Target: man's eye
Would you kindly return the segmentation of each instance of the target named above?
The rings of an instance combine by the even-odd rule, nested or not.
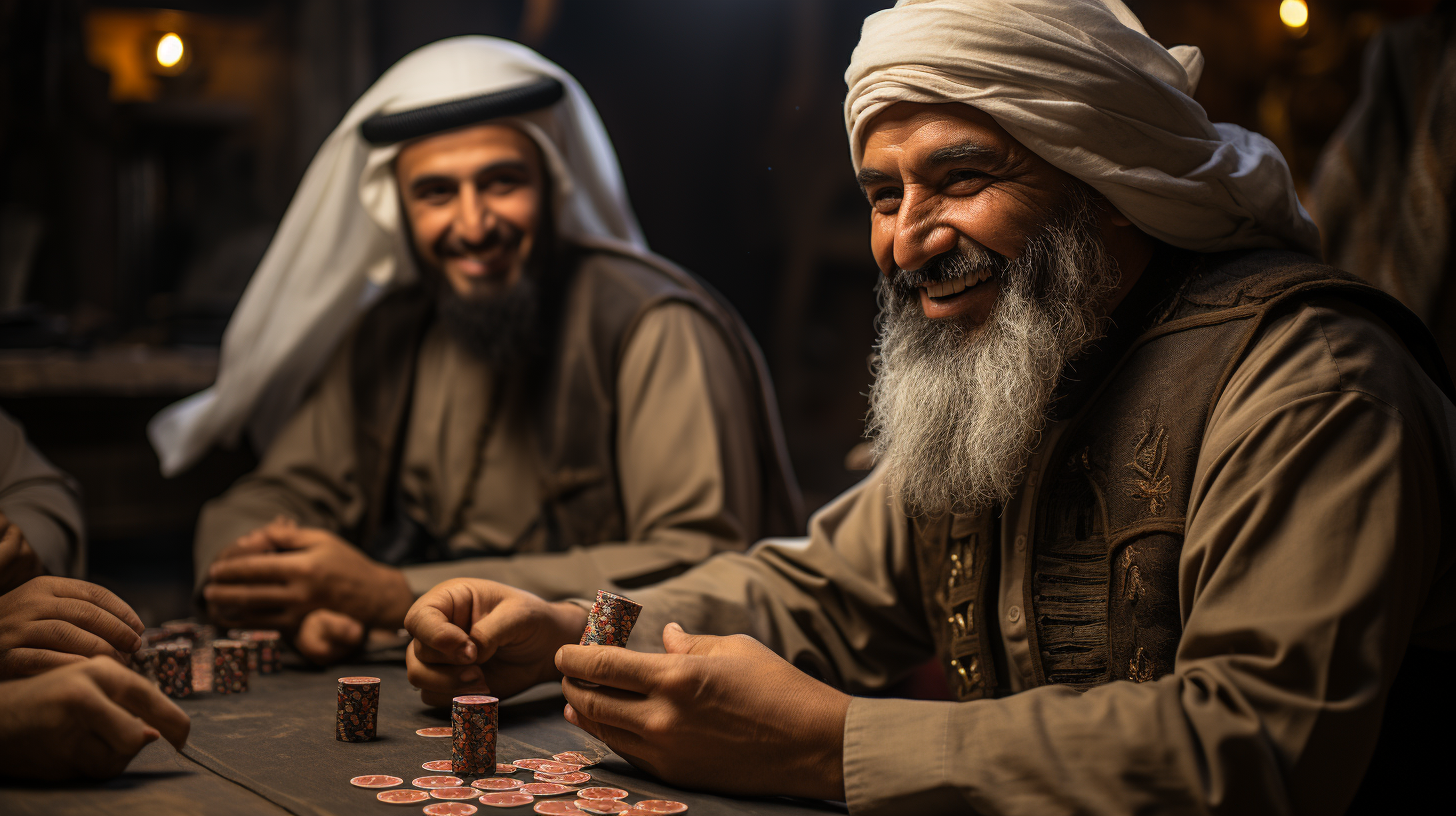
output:
[[[486,180],[482,186],[486,190],[494,194],[503,194],[512,191],[525,184],[526,180],[522,177],[511,175],[499,175]]]
[[[947,174],[947,181],[951,184],[978,181],[988,178],[986,174],[979,171],[964,169],[954,170]]]
[[[869,197],[872,208],[879,212],[892,212],[898,207],[902,197],[902,191],[898,188],[887,187],[872,191]]]
[[[453,188],[443,185],[430,185],[416,189],[415,197],[420,200],[430,202],[439,202],[450,199],[454,192]]]

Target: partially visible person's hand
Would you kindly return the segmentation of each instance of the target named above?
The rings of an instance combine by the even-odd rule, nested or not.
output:
[[[141,647],[143,624],[133,610],[117,596],[100,586],[76,579],[42,576],[30,580],[0,597],[0,679],[28,676],[94,656],[105,656],[121,660]]]
[[[567,720],[607,743],[621,756],[660,779],[676,786],[736,794],[799,796],[843,800],[842,741],[849,696],[801,672],[754,639],[741,635],[719,637],[687,634],[674,622],[662,632],[666,654],[650,655],[613,647],[566,645],[557,652],[556,665],[563,675]]]
[[[45,567],[26,539],[22,530],[8,519],[4,514],[0,512],[0,595],[11,591],[32,578],[40,576],[46,573]]]
[[[304,528],[280,519],[257,531],[257,535],[244,536],[210,567],[203,595],[213,617],[228,625],[297,630],[307,615],[317,609],[330,609],[372,627],[398,629],[414,598],[401,571],[376,562],[331,532],[316,528]]]
[[[180,751],[190,732],[190,718],[145,678],[106,657],[97,657],[32,678],[0,682],[0,777],[56,781],[80,777],[103,779],[119,775],[142,748],[161,736]]]
[[[578,642],[586,623],[586,611],[570,603],[550,603],[531,593],[488,580],[461,578],[441,583],[417,600],[406,617],[406,627],[414,639],[406,652],[410,684],[422,690],[422,699],[428,705],[448,705],[451,698],[463,694],[486,693],[502,698],[559,677],[552,660],[560,645]]]
[[[294,641],[293,645],[303,656],[318,665],[330,665],[339,662],[362,648],[368,629],[356,619],[327,609],[317,609],[304,617]]]

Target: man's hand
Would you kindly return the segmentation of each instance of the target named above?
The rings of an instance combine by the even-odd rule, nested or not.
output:
[[[487,580],[462,578],[441,583],[417,600],[406,617],[406,627],[414,638],[407,652],[408,677],[412,685],[422,690],[422,699],[428,705],[448,705],[452,696],[486,692],[502,698],[558,677],[552,658],[561,645],[578,642],[586,622],[586,611],[570,603],[548,603],[531,593]]]
[[[362,647],[368,630],[362,623],[348,616],[326,609],[318,609],[308,614],[302,621],[293,645],[304,657],[319,665],[329,665],[340,662]]]
[[[141,647],[143,624],[133,610],[113,593],[97,585],[75,579],[41,575],[0,597],[0,679],[27,676],[96,656],[105,656],[121,660]]]
[[[567,701],[566,719],[599,738],[632,763],[673,785],[728,793],[789,795],[843,800],[842,739],[850,697],[802,673],[754,639],[741,635],[722,637],[688,635],[673,622],[662,632],[667,654],[649,655],[612,647],[564,645],[555,656]]]
[[[32,578],[45,574],[45,567],[29,544],[20,528],[9,520],[4,514],[0,512],[0,594],[11,591]]]
[[[163,735],[179,751],[185,743],[191,726],[188,716],[146,679],[106,657],[97,657],[33,678],[0,682],[0,776],[41,780],[60,780],[78,777],[102,779],[117,776],[143,747]]]
[[[277,520],[232,544],[211,566],[203,594],[213,616],[225,624],[297,630],[307,615],[317,609],[329,609],[373,627],[398,629],[414,598],[402,573],[372,560],[333,533],[318,528],[301,528],[287,520]]]

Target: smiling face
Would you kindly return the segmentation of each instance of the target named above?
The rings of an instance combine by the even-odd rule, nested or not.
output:
[[[527,135],[507,125],[485,124],[423,138],[403,146],[395,162],[395,172],[416,255],[425,266],[440,272],[462,299],[479,301],[506,293],[519,284],[537,240],[547,188],[540,151]]]

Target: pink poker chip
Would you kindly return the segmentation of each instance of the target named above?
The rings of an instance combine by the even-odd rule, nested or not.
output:
[[[652,799],[639,802],[633,805],[634,808],[658,814],[675,814],[687,811],[688,807],[685,803],[669,800]]]
[[[581,770],[583,766],[577,764],[552,762],[541,762],[536,768],[531,769],[539,773],[545,773],[557,775],[576,772]]]
[[[399,804],[403,805],[414,804],[429,800],[430,796],[427,792],[420,790],[403,789],[399,790],[380,791],[376,796],[379,801],[389,804]]]
[[[425,770],[437,772],[453,772],[453,764],[452,760],[436,760],[422,763],[421,768]]]
[[[480,794],[474,787],[449,787],[447,788],[439,788],[430,790],[430,794],[433,798],[445,800],[467,800],[475,798]]]
[[[474,805],[462,802],[438,802],[424,806],[423,811],[426,816],[471,816],[477,812],[478,808]]]
[[[631,809],[631,806],[619,801],[611,799],[577,799],[574,804],[582,811],[589,813],[606,815],[621,814]]]
[[[395,786],[403,783],[403,779],[398,777],[383,775],[366,775],[352,778],[349,783],[355,786],[363,788],[386,788]]]
[[[561,774],[550,774],[543,771],[539,771],[534,774],[535,781],[542,782],[549,782],[567,785],[580,785],[590,781],[592,778],[590,774],[585,772],[580,771]]]
[[[418,788],[432,789],[460,787],[465,785],[464,781],[458,777],[454,776],[425,776],[414,779],[411,784]]]
[[[582,812],[573,801],[561,800],[548,800],[535,803],[533,808],[535,812],[547,816],[572,816]]]
[[[597,761],[580,752],[572,751],[568,751],[553,755],[553,759],[559,762],[573,764],[578,764],[584,767],[588,767],[597,764]]]
[[[484,805],[501,808],[516,807],[531,804],[535,798],[531,795],[517,791],[488,793],[479,797],[478,801]]]
[[[560,764],[553,760],[538,758],[528,758],[514,761],[512,764],[516,767],[534,771],[539,770],[542,765],[555,766]]]
[[[496,775],[507,774],[512,774],[521,769],[516,766],[508,763],[498,763],[496,766]]]
[[[524,784],[520,789],[523,792],[528,793],[534,796],[554,796],[573,792],[577,792],[577,788],[556,783],[537,783]]]
[[[497,791],[512,790],[520,788],[524,783],[515,779],[505,779],[494,777],[476,779],[470,784],[475,788],[488,791]]]
[[[578,799],[599,800],[620,800],[625,798],[629,795],[627,791],[622,789],[605,787],[591,787],[581,789],[578,793]]]
[[[415,733],[420,736],[434,738],[444,738],[453,736],[453,726],[441,726],[439,727],[430,727],[417,729]]]

